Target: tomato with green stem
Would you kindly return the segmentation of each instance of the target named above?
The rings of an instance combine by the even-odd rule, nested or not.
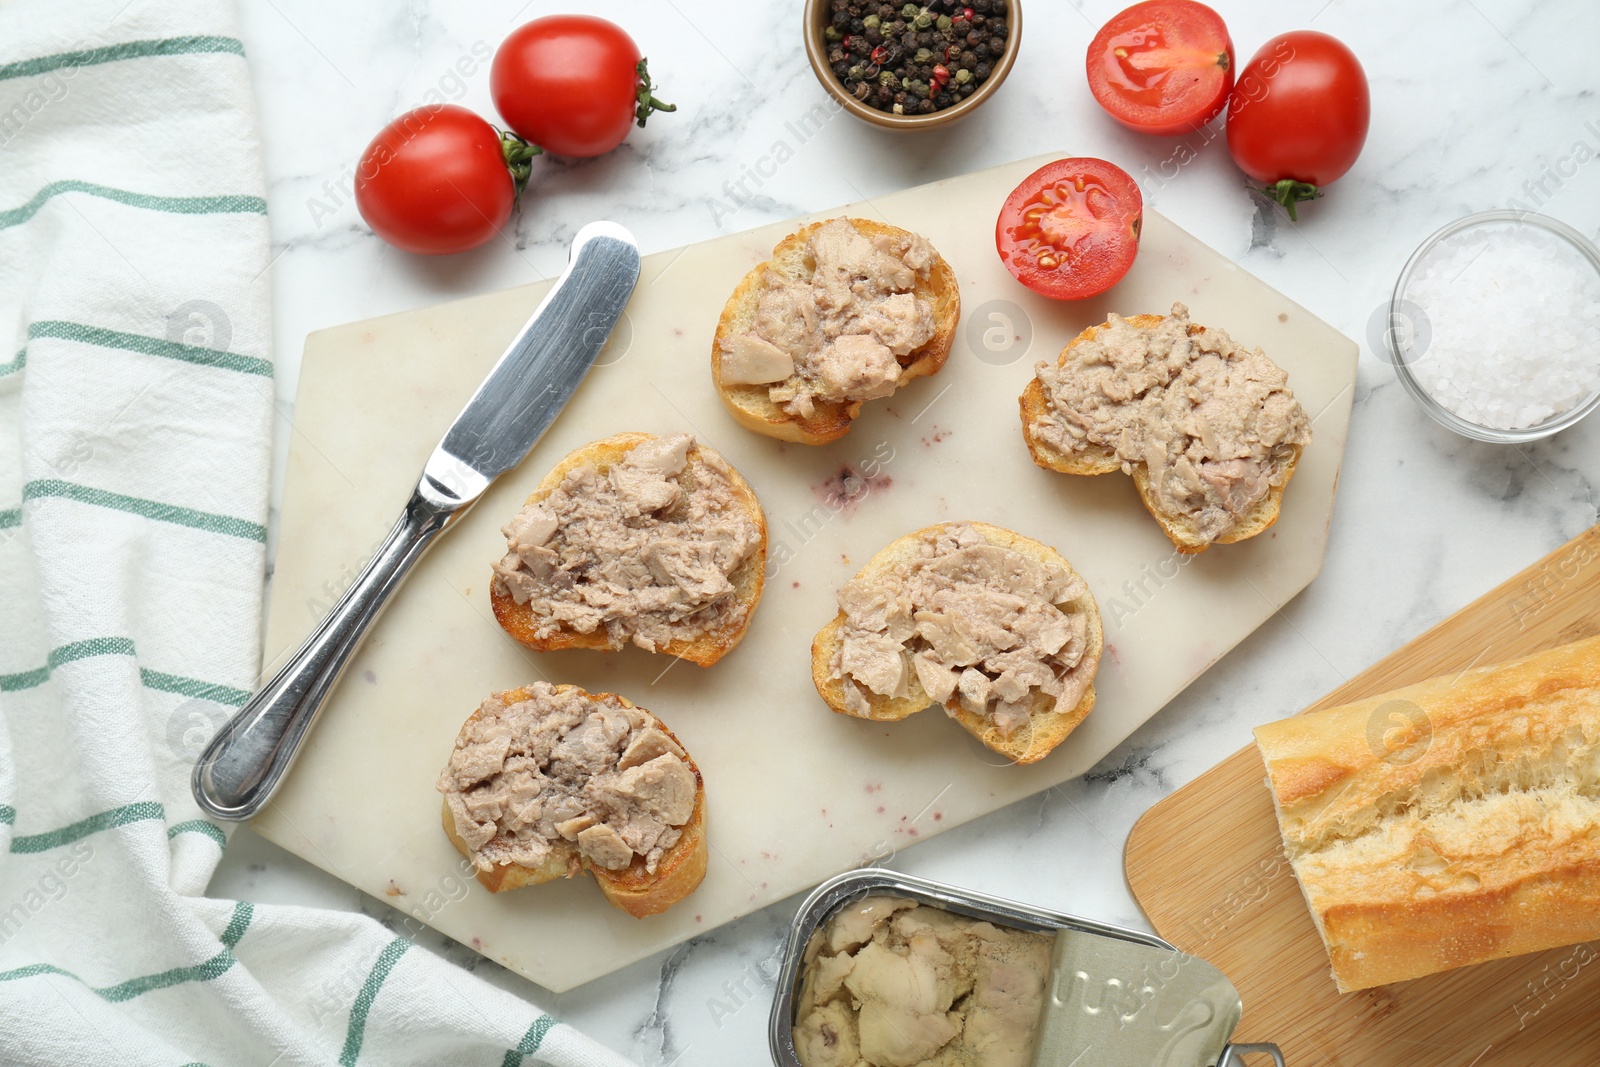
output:
[[[996,224],[996,249],[1009,272],[1031,290],[1054,299],[1081,299],[1102,293],[1120,281],[1131,267],[1137,252],[1142,222],[1142,197],[1135,182],[1125,171],[1102,159],[1082,157],[1056,160],[1026,177],[1006,199]]]
[[[395,119],[378,134],[360,157],[354,180],[356,205],[363,218],[381,239],[408,252],[431,255],[451,254],[474,248],[492,239],[510,219],[518,195],[528,176],[530,147],[513,137],[505,136],[476,114],[457,105],[439,104],[418,108]]]
[[[589,15],[562,14],[538,18],[514,30],[498,48],[490,72],[490,90],[496,109],[512,131],[546,151],[563,157],[584,158],[601,155],[619,146],[635,123],[642,128],[651,113],[675,111],[675,106],[657,100],[644,57],[631,37],[614,23]]]
[[[1292,220],[1297,218],[1296,204],[1322,196],[1322,188],[1348,173],[1364,146],[1370,122],[1370,93],[1361,63],[1348,47],[1328,34],[1306,30],[1285,33],[1267,42],[1241,71],[1227,109],[1226,136],[1229,152],[1244,174],[1263,184],[1262,193],[1284,207]]]

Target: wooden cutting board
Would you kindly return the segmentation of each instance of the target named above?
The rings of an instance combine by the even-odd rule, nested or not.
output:
[[[1042,161],[1033,159],[825,211],[877,218],[923,233],[952,265],[961,287],[962,320],[946,367],[865,411],[846,437],[824,448],[787,445],[739,428],[713,393],[708,364],[721,307],[742,276],[803,220],[788,221],[645,257],[641,281],[607,350],[543,441],[424,557],[352,662],[275,801],[252,825],[269,839],[558,992],[1084,772],[1306,585],[1320,569],[1348,424],[1358,351],[1352,341],[1154,212],[1146,212],[1141,249],[1129,276],[1099,299],[1066,303],[1033,296],[1014,281],[994,253],[993,216],[1009,191]],[[902,533],[952,518],[987,520],[1055,545],[1078,569],[1099,601],[1107,640],[1094,712],[1048,759],[1018,768],[980,746],[936,709],[890,725],[831,714],[809,681],[810,638],[836,613],[836,590],[877,550]],[[489,564],[505,551],[500,529],[546,472],[571,449],[622,430],[692,432],[721,452],[755,488],[769,521],[768,583],[746,638],[708,671],[641,651],[531,653],[498,629],[488,603]],[[661,716],[695,756],[706,780],[710,868],[702,887],[668,913],[638,921],[606,904],[590,878],[493,895],[465,878],[440,826],[435,782],[462,722],[487,694],[542,679],[620,693]],[[1016,401],[1034,366],[1109,312],[1165,312],[1174,303],[1278,359],[1314,423],[1276,526],[1257,538],[1192,557],[1177,556],[1123,475],[1075,479],[1036,468],[1022,441]],[[386,533],[441,434],[549,286],[541,283],[315,333],[306,339],[264,645],[270,663],[302,640]]]
[[[1130,889],[1161,936],[1218,966],[1239,988],[1246,1009],[1236,1042],[1276,1041],[1292,1067],[1593,1067],[1600,1058],[1600,942],[1517,957],[1351,994],[1337,994],[1322,945],[1285,856],[1261,759],[1252,744],[1150,809],[1132,829],[1124,862]],[[1305,710],[1335,706],[1450,672],[1521,656],[1600,633],[1600,530],[1598,525],[1488,593]]]

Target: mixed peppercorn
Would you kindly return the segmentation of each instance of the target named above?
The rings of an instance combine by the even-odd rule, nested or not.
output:
[[[988,78],[1005,50],[1008,31],[1006,19],[1008,0],[935,0],[926,4],[896,4],[832,0],[830,23],[825,29],[830,67],[849,93],[864,104],[892,114],[928,114],[958,104]]]

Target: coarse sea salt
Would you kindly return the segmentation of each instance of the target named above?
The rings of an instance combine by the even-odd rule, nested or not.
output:
[[[1402,297],[1426,315],[1426,338],[1419,323],[1413,330],[1420,350],[1407,354],[1407,367],[1423,390],[1446,409],[1471,422],[1493,429],[1516,430],[1532,428],[1586,401],[1600,389],[1600,273],[1581,251],[1556,233],[1537,225],[1508,222],[1478,225],[1440,240],[1415,267]]]

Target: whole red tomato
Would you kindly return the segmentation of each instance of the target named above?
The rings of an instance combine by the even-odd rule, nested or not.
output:
[[[1106,111],[1120,123],[1139,132],[1158,134],[1183,134],[1208,122],[1222,111],[1233,83],[1233,49],[1226,25],[1216,11],[1195,0],[1145,0],[1120,12],[1104,25],[1091,42],[1087,54],[1087,75],[1091,92]]]
[[[560,156],[586,158],[607,153],[622,142],[634,122],[642,128],[652,112],[676,109],[655,99],[645,63],[635,42],[618,25],[594,16],[565,14],[541,17],[513,31],[496,51],[489,82],[495,107],[511,130],[546,151]]]
[[[1232,158],[1248,176],[1267,185],[1264,191],[1296,217],[1295,203],[1321,196],[1321,188],[1343,176],[1354,164],[1364,144],[1370,121],[1370,96],[1363,69],[1351,50],[1332,36],[1314,31],[1293,31],[1269,40],[1239,73],[1226,117],[1226,138]]]
[[[511,217],[516,194],[513,179],[504,158],[500,134],[487,122],[461,106],[442,104],[422,107],[402,115],[382,130],[362,154],[355,176],[355,199],[361,215],[380,238],[408,252],[433,255],[456,253],[481,245],[494,237]]]
[[[1133,178],[1112,163],[1089,156],[1054,161],[1025,177],[1004,202],[996,224],[996,248],[1007,270],[1030,290],[1055,299],[1082,299],[1107,291],[1127,274],[1136,256],[1142,223],[1142,197]]]

